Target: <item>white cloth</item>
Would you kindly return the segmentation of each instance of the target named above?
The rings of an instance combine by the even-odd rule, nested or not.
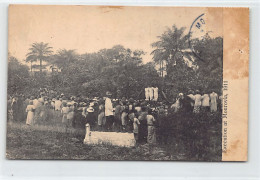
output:
[[[145,88],[145,97],[148,102],[149,99],[149,92],[148,88]]]
[[[112,102],[110,98],[106,98],[105,103],[105,116],[110,116],[114,114],[113,111],[113,106]]]
[[[154,101],[157,101],[158,99],[158,88],[156,87],[157,88],[153,88],[154,94],[153,92],[154,96]]]
[[[209,104],[210,98],[208,94],[205,94],[201,97],[203,98],[202,101],[202,105],[203,107],[207,107],[210,106],[210,102]]]
[[[62,102],[60,100],[56,100],[55,103],[55,109],[56,111],[60,111],[61,109]]]
[[[153,87],[147,89],[149,89],[149,99],[152,100],[154,99],[154,91]]]

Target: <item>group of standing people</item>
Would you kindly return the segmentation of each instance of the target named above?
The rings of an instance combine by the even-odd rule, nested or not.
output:
[[[167,117],[169,112],[175,113],[184,112],[187,114],[197,114],[203,112],[207,112],[214,113],[221,109],[221,98],[215,91],[200,93],[199,89],[195,91],[190,90],[187,94],[180,93],[173,104],[168,104],[162,101],[158,102],[158,88],[153,88],[153,95],[144,100],[135,100],[131,98],[112,99],[112,95],[110,92],[106,92],[106,96],[103,98],[86,98],[71,96],[66,96],[62,93],[54,97],[42,92],[37,96],[31,96],[26,98],[22,95],[14,97],[10,97],[8,101],[8,110],[9,118],[13,120],[22,121],[26,118],[26,124],[31,125],[43,123],[47,124],[54,119],[54,121],[61,123],[66,129],[71,128],[84,128],[87,123],[91,130],[125,132],[134,133],[134,136],[137,143],[146,143],[155,144],[157,140],[157,130],[163,120],[164,119],[159,117]],[[144,90],[146,91],[151,89],[151,88]]]
[[[185,96],[183,93],[179,93],[178,97],[176,99],[175,103],[171,106],[174,110],[176,112],[180,110],[186,111],[188,113],[192,112],[196,114],[200,113],[201,112],[210,112],[212,113],[217,112],[217,111],[222,109],[222,98],[221,94],[220,96],[213,90],[210,92],[206,92],[205,90],[202,94],[199,90],[197,90],[194,92],[193,90],[189,90],[187,94]]]

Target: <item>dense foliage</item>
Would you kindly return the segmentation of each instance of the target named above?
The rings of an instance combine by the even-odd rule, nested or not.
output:
[[[14,57],[10,56],[8,59],[8,92],[12,92],[10,93],[17,92],[23,92],[25,91],[27,86],[29,86],[30,82],[29,81],[29,71],[28,73],[29,68],[25,65],[23,65]]]
[[[19,93],[30,93],[34,92],[41,87],[46,87],[69,94],[79,94],[91,96],[101,96],[109,89],[115,97],[123,97],[143,98],[144,94],[143,91],[146,86],[157,86],[166,93],[168,98],[172,99],[180,92],[186,92],[190,89],[198,89],[204,91],[209,91],[213,89],[217,92],[221,90],[222,78],[222,65],[223,59],[222,55],[223,47],[223,39],[220,37],[213,38],[207,35],[199,39],[194,39],[189,42],[189,36],[184,34],[185,28],[178,28],[174,26],[169,28],[159,37],[157,42],[152,43],[153,51],[153,61],[144,64],[142,58],[145,53],[141,50],[134,50],[126,48],[121,45],[117,45],[109,49],[102,49],[97,52],[91,53],[79,54],[74,50],[59,49],[54,55],[51,47],[46,43],[33,43],[27,54],[26,61],[30,63],[31,76],[29,76],[29,68],[9,58],[9,78],[8,85],[10,94]],[[188,46],[192,43],[192,51]],[[37,68],[40,71],[36,72]],[[18,76],[20,81],[18,82]]]
[[[186,92],[190,89],[194,90],[197,89],[201,91],[211,91],[213,90],[220,93],[222,85],[223,69],[223,38],[220,37],[212,38],[207,34],[199,39],[189,39],[188,35],[184,35],[185,28],[178,29],[175,25],[170,28],[162,34],[162,35],[158,37],[158,41],[153,43],[152,45],[155,49],[152,53],[154,56],[154,62],[163,66],[167,66],[164,68],[160,67],[162,71],[165,71],[164,82],[164,89],[167,93],[169,97],[173,98],[180,92]]]

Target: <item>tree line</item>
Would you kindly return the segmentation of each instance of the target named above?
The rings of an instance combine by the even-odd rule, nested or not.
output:
[[[37,89],[45,87],[66,93],[76,95],[78,94],[90,96],[101,96],[109,89],[115,97],[140,98],[144,98],[143,88],[150,86],[156,86],[165,92],[170,99],[174,98],[179,92],[185,92],[189,89],[197,89],[205,91],[215,90],[220,92],[222,84],[223,54],[223,37],[211,37],[207,34],[200,39],[189,39],[189,34],[185,34],[185,27],[179,28],[174,25],[168,29],[160,36],[158,36],[158,40],[150,45],[155,49],[151,53],[153,57],[152,61],[143,64],[143,56],[145,53],[143,50],[126,48],[121,45],[116,45],[108,49],[102,49],[97,52],[91,53],[78,54],[75,50],[61,49],[54,53],[52,48],[48,43],[40,42],[36,42],[31,45],[26,56],[26,61],[30,66],[24,65],[14,57],[9,54],[8,63],[8,94],[23,93],[28,93],[33,94]],[[37,74],[32,72],[36,69],[40,70]],[[192,52],[189,46],[192,42],[193,47]],[[49,73],[42,71],[47,68]],[[199,55],[199,59],[196,55]]]

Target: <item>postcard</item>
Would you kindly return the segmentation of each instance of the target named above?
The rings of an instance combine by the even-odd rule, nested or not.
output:
[[[249,35],[249,8],[219,7],[163,7],[61,5],[9,5],[8,55],[7,133],[6,159],[71,160],[85,160],[178,161],[247,161],[248,123]]]

